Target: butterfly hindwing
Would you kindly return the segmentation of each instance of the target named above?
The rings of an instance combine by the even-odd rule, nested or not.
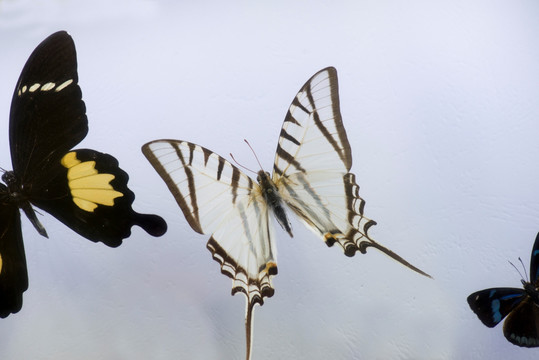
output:
[[[141,150],[165,182],[177,201],[191,227],[199,233],[211,235],[207,245],[215,260],[221,263],[221,272],[233,279],[232,293],[241,292],[245,293],[249,303],[263,303],[263,297],[274,295],[270,276],[277,274],[276,255],[273,243],[273,227],[269,224],[268,209],[262,198],[258,184],[225,159],[205,148],[188,142],[176,140],[157,140],[144,145]]]
[[[533,301],[531,297],[526,297],[514,310],[509,313],[503,327],[504,336],[513,344],[524,347],[539,347],[539,306]]]
[[[28,279],[24,247],[21,230],[20,215],[16,206],[4,203],[1,193],[5,193],[4,185],[0,184],[0,269],[0,317],[5,319],[9,314],[18,312],[22,306],[22,293],[28,289]]]
[[[59,163],[52,166],[48,169],[49,177],[43,187],[32,193],[33,203],[37,206],[48,212],[81,235],[93,241],[100,241],[111,247],[119,246],[123,239],[131,236],[131,225],[139,225],[151,234],[157,236],[161,234],[161,219],[155,215],[141,214],[134,211],[131,207],[135,197],[133,192],[127,187],[128,175],[118,165],[118,161],[110,155],[88,149],[80,149],[67,152]]]

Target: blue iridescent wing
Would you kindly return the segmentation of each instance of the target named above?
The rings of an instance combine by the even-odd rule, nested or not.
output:
[[[511,288],[490,288],[473,293],[467,297],[467,301],[470,307],[486,327],[494,327],[508,315],[512,311],[527,298],[527,294],[523,289]]]

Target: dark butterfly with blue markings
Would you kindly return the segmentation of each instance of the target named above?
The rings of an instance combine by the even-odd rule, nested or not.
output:
[[[4,171],[0,188],[0,315],[3,319],[12,313],[16,313],[22,308],[22,295],[28,286],[28,279],[19,208],[23,211],[40,234],[47,237],[45,229],[38,219],[32,205],[48,212],[76,232],[94,242],[102,242],[111,247],[118,247],[131,233],[131,227],[136,224],[153,236],[160,236],[166,232],[167,226],[161,216],[136,213],[131,206],[135,197],[133,192],[127,188],[128,174],[118,167],[118,161],[110,155],[89,149],[70,150],[87,136],[88,128],[86,110],[78,82],[76,52],[73,40],[66,32],[61,31],[51,35],[40,44],[30,56],[19,78],[12,100],[10,115],[9,137],[13,171]]]
[[[504,336],[513,344],[524,347],[539,347],[539,235],[538,233],[532,251],[530,263],[530,282],[521,279],[524,288],[492,288],[479,291],[468,296],[467,300],[470,307],[487,327],[494,327],[499,323],[507,316],[503,328]]]

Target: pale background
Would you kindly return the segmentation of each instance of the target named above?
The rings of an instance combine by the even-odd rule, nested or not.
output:
[[[378,222],[369,234],[436,278],[429,281],[374,250],[347,259],[339,248],[329,249],[294,219],[294,239],[277,228],[279,275],[274,278],[275,295],[255,311],[253,359],[447,359],[538,358],[539,349],[521,349],[504,340],[501,325],[491,330],[483,326],[468,307],[466,297],[474,291],[493,286],[520,286],[520,275],[507,263],[522,258],[528,268],[531,248],[539,227],[539,3],[535,1],[257,1],[72,1],[0,0],[0,113],[1,117],[0,166],[11,169],[7,131],[11,96],[22,67],[33,49],[50,34],[61,29],[69,31],[77,45],[80,81],[91,130],[80,146],[112,153],[130,175],[130,186],[136,194],[135,210],[163,215],[170,227],[166,235],[155,239],[138,229],[116,250],[81,238],[47,213],[40,217],[51,239],[41,238],[24,217],[23,227],[30,281],[21,312],[0,321],[0,359],[244,359],[244,296],[230,297],[230,283],[204,246],[207,238],[192,231],[166,187],[139,150],[142,143],[159,138],[178,138],[204,145],[226,157],[231,151],[243,164],[256,169],[257,164],[242,140],[249,139],[266,170],[271,169],[279,131],[290,102],[303,83],[320,68],[335,65],[339,74],[342,114],[354,156],[353,169],[366,202],[365,214]]]

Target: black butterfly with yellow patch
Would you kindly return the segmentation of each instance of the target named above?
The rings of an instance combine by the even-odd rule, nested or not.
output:
[[[30,56],[19,78],[11,103],[9,134],[13,171],[5,171],[1,177],[5,184],[0,183],[0,316],[4,318],[22,308],[22,295],[28,286],[28,280],[19,209],[23,211],[40,234],[47,237],[47,233],[34,212],[32,204],[48,212],[79,234],[94,242],[102,242],[111,247],[119,246],[123,239],[130,236],[132,225],[138,225],[154,237],[166,233],[167,224],[160,216],[136,213],[131,206],[136,196],[127,187],[128,175],[118,167],[118,161],[110,155],[89,149],[70,150],[87,136],[88,128],[86,110],[78,82],[76,52],[72,38],[64,30],[51,35],[40,44]]]
[[[523,347],[539,347],[539,235],[538,233],[532,251],[530,263],[530,282],[521,280],[524,289],[518,288],[490,288],[473,293],[468,296],[467,300],[470,307],[486,327],[494,327],[499,323],[507,316],[503,328],[504,336],[513,344]]]

